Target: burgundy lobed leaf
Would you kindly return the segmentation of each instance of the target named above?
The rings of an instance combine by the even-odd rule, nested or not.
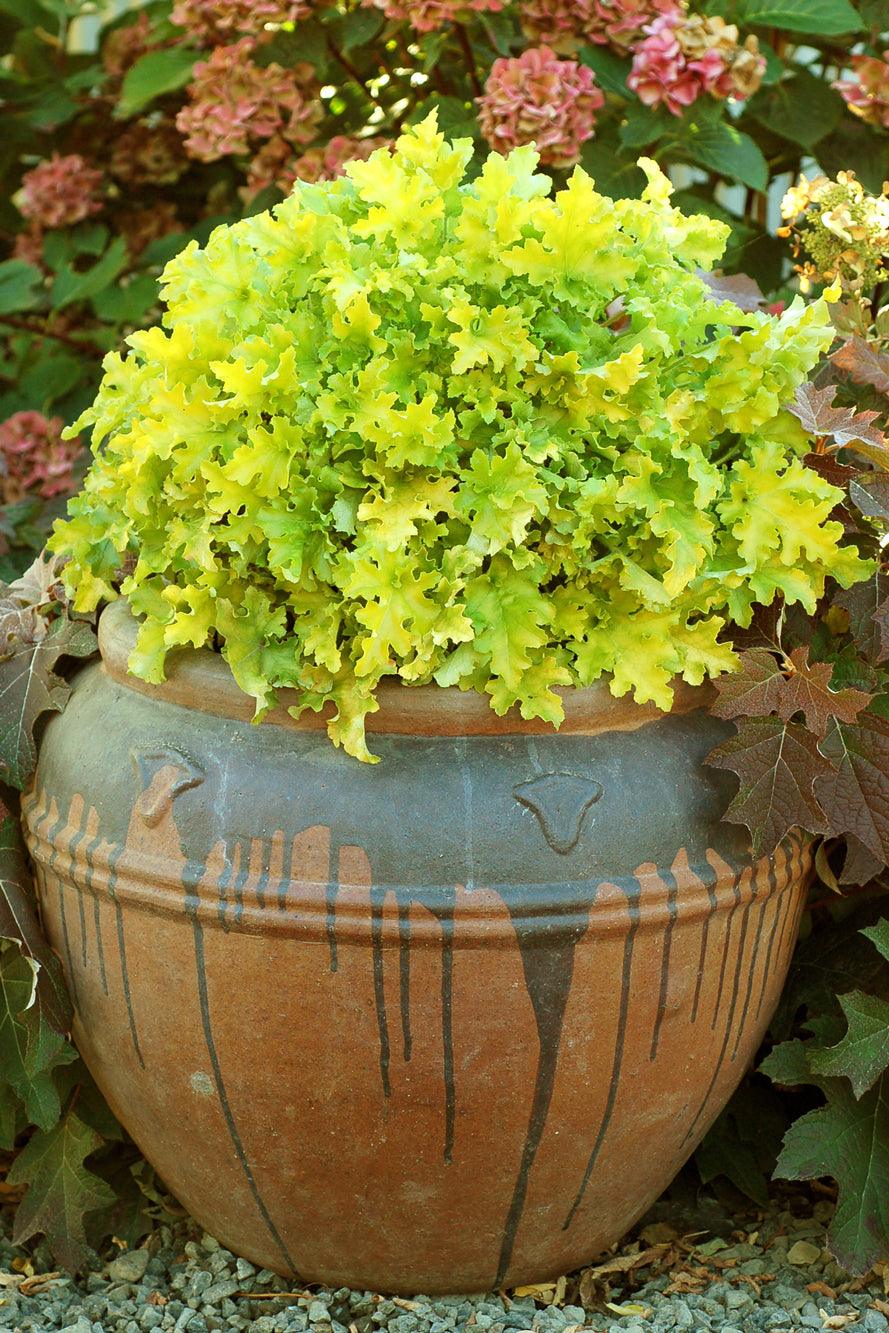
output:
[[[833,765],[819,751],[815,737],[803,726],[771,716],[746,718],[739,723],[737,734],[711,752],[706,762],[716,767],[734,772],[740,778],[740,789],[723,817],[731,822],[743,824],[750,830],[754,854],[770,853],[788,832],[798,827],[814,834],[829,832],[829,823],[814,791],[815,779],[831,775]]]
[[[889,475],[881,472],[859,473],[849,480],[849,497],[863,515],[880,520],[889,524]]]
[[[755,280],[744,274],[731,275],[698,269],[697,274],[708,288],[714,300],[718,302],[730,302],[743,312],[750,312],[761,310],[765,305],[765,297]]]
[[[883,865],[889,864],[889,783],[885,780],[889,769],[889,722],[874,714],[864,713],[852,724],[833,719],[819,747],[820,754],[829,761],[829,770],[816,776],[815,795],[825,814],[831,835],[851,834]]]
[[[850,622],[849,627],[859,653],[872,664],[883,660],[883,635],[876,618],[889,595],[889,578],[878,570],[873,576],[836,595],[833,603],[848,612]]]
[[[858,715],[872,700],[872,695],[853,688],[847,688],[835,691],[829,687],[834,667],[827,663],[818,662],[810,663],[808,659],[809,647],[801,647],[793,650],[788,659],[792,670],[783,678],[777,704],[778,715],[787,722],[798,712],[804,713],[806,728],[820,739],[825,736],[832,718],[849,723],[854,723]]]
[[[784,678],[779,662],[774,653],[764,648],[752,648],[738,654],[742,669],[738,672],[717,677],[713,683],[717,692],[717,697],[710,710],[719,718],[732,719],[746,716],[767,715],[777,711],[784,684]]]
[[[881,351],[868,340],[857,335],[852,335],[829,359],[858,384],[870,385],[882,394],[889,396],[889,355]]]
[[[806,382],[797,389],[795,401],[788,409],[801,423],[805,429],[817,436],[832,440],[835,448],[854,446],[860,453],[889,468],[889,447],[881,431],[873,424],[879,414],[873,411],[857,412],[853,409],[832,406],[837,388],[832,384],[820,389]]]

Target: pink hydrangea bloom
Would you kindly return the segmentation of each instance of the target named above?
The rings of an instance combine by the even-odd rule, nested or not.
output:
[[[292,146],[279,137],[269,140],[252,159],[248,172],[247,182],[240,194],[248,200],[267,187],[274,185],[285,193],[289,193],[296,179],[312,182],[331,179],[343,174],[346,163],[356,159],[365,160],[378,148],[388,145],[389,140],[381,137],[359,139],[343,135],[336,135],[325,145],[315,145],[299,156],[295,155]]]
[[[27,228],[16,235],[13,247],[12,257],[38,267],[42,266],[43,256],[44,231],[39,223],[31,222]]]
[[[76,488],[72,465],[83,449],[79,439],[66,441],[61,438],[63,423],[61,417],[47,418],[39,411],[19,411],[0,425],[0,492],[4,503],[12,503],[34,493],[46,499],[73,493]]]
[[[852,111],[871,124],[889,128],[889,51],[885,51],[882,59],[865,55],[852,55],[851,60],[853,77],[835,82],[833,86],[838,90]]]
[[[178,0],[172,12],[172,22],[182,27],[203,44],[223,44],[240,34],[261,35],[266,24],[294,23],[309,16],[315,6],[311,0]]]
[[[105,39],[102,46],[102,63],[107,73],[115,77],[120,77],[143,55],[156,48],[160,44],[155,41],[151,23],[147,14],[142,12],[136,21],[114,29]]]
[[[19,211],[27,218],[47,229],[72,225],[102,210],[103,204],[101,196],[102,172],[92,166],[79,154],[54,155],[23,176],[18,202]]]
[[[322,113],[312,67],[302,63],[286,70],[276,63],[261,67],[250,59],[256,43],[246,36],[233,45],[215,47],[208,60],[196,64],[188,91],[190,102],[177,115],[176,126],[185,137],[186,151],[194,158],[208,162],[230,154],[246,154],[253,144],[279,136],[295,146],[311,142]]]
[[[664,105],[677,117],[703,93],[721,99],[732,97],[740,100],[749,97],[760,86],[766,63],[759,51],[757,37],[749,36],[739,45],[737,27],[725,23],[721,18],[687,14],[679,10],[662,15],[646,26],[644,39],[635,47],[632,68],[627,83],[643,103],[650,106]]]
[[[398,21],[407,21],[417,32],[428,32],[440,29],[450,23],[464,19],[476,12],[497,12],[502,10],[505,0],[363,0],[365,7],[372,7],[382,10],[387,18]]]
[[[532,41],[545,43],[561,54],[572,54],[587,43],[608,44],[624,52],[641,36],[646,25],[660,15],[679,13],[678,0],[523,0],[521,7],[522,28]]]
[[[500,58],[492,64],[483,96],[478,99],[480,128],[490,147],[505,153],[519,145],[535,142],[543,164],[562,167],[576,164],[583,143],[593,136],[596,113],[604,102],[604,96],[596,84],[592,70],[573,61],[560,59],[549,46],[528,49],[517,58]]]

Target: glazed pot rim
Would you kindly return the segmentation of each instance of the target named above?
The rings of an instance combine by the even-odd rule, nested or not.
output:
[[[240,689],[222,655],[209,649],[188,647],[171,650],[165,664],[166,680],[151,684],[129,673],[127,664],[136,642],[139,625],[123,597],[106,607],[99,620],[99,646],[105,675],[133,692],[222,718],[253,721],[254,700]],[[516,706],[500,718],[494,713],[487,695],[433,684],[412,686],[395,679],[381,681],[375,693],[379,708],[365,718],[368,733],[410,735],[419,737],[530,734],[555,734],[555,727],[541,719],[524,719]],[[555,691],[562,699],[566,716],[558,734],[592,735],[615,731],[632,731],[670,715],[680,715],[708,707],[715,694],[710,683],[692,687],[679,678],[673,679],[674,702],[669,714],[652,703],[638,704],[630,696],[614,697],[604,680],[589,687],[555,687]],[[263,718],[263,723],[299,731],[324,732],[335,707],[329,703],[318,713],[308,712],[296,719],[287,710],[298,703],[298,691],[288,688],[277,690],[278,702]]]

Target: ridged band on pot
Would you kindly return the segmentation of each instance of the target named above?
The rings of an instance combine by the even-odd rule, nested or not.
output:
[[[334,749],[312,719],[296,723],[282,709],[271,722],[252,728],[223,662],[209,653],[181,653],[164,687],[136,687],[122,671],[135,626],[121,603],[102,617],[103,662],[80,671],[66,712],[48,723],[24,816],[48,932],[66,966],[76,1010],[75,1038],[110,1104],[171,1189],[207,1229],[247,1258],[308,1279],[395,1291],[462,1291],[547,1278],[575,1267],[618,1238],[668,1182],[718,1114],[758,1046],[785,979],[812,858],[801,838],[789,837],[773,856],[752,866],[739,833],[721,821],[727,779],[701,762],[727,729],[703,710],[704,694],[684,688],[670,716],[612,699],[603,688],[568,693],[569,730],[556,734],[512,716],[498,720],[477,697],[444,690],[386,689],[372,742],[383,762],[365,767]]]

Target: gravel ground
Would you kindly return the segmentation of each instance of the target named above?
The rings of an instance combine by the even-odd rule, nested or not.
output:
[[[856,1333],[889,1333],[889,1301],[880,1275],[854,1280],[833,1262],[822,1244],[830,1203],[785,1195],[765,1214],[754,1214],[714,1235],[713,1229],[690,1237],[665,1220],[652,1222],[594,1266],[554,1284],[512,1292],[442,1298],[387,1298],[369,1292],[289,1287],[279,1277],[236,1258],[210,1237],[179,1223],[159,1227],[139,1249],[119,1253],[100,1270],[77,1281],[43,1270],[47,1257],[39,1248],[28,1255],[0,1237],[0,1328],[30,1333],[143,1333],[147,1330],[205,1333],[218,1330],[247,1330],[251,1333],[378,1333],[449,1333],[453,1330],[476,1329],[494,1333],[528,1329],[536,1333],[665,1333],[669,1330],[713,1330],[719,1333],[801,1333],[805,1330],[851,1329]]]

